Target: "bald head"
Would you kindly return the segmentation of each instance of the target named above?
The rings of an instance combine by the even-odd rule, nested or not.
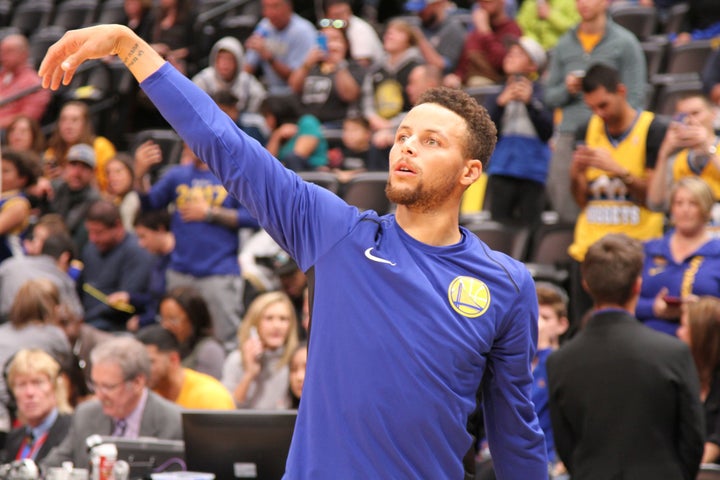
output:
[[[20,34],[12,34],[7,36],[0,41],[0,63],[4,70],[15,71],[27,64],[29,56],[29,45],[26,37]]]

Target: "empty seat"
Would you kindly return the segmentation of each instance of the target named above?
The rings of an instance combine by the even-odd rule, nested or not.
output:
[[[676,33],[680,33],[689,9],[689,3],[680,3],[672,6],[669,10],[668,15],[664,22],[663,29],[662,29],[665,34]]]
[[[21,30],[15,27],[9,26],[5,26],[7,27],[0,27],[0,41],[4,38],[9,35],[22,34]]]
[[[65,0],[57,5],[55,14],[52,21],[52,25],[61,26],[67,30],[76,29],[91,25],[93,21],[97,7],[97,0]]]
[[[58,26],[47,26],[39,29],[29,38],[30,60],[34,67],[38,68],[49,47],[60,39],[64,34],[66,30],[62,27]]]
[[[520,261],[525,261],[530,240],[530,230],[527,226],[516,224],[492,221],[485,221],[477,223],[469,224],[464,226],[492,249],[502,252]]]
[[[124,0],[106,0],[100,5],[96,23],[102,24],[126,23],[126,16],[124,8]]]
[[[298,172],[298,175],[307,182],[313,183],[327,189],[333,193],[338,193],[339,182],[337,177],[333,173],[320,171],[305,171],[303,172]]]
[[[707,60],[712,52],[712,44],[711,40],[696,40],[683,45],[671,45],[668,52],[667,66],[663,72],[667,74],[680,74],[684,73],[699,74],[703,69]]]
[[[40,28],[48,25],[53,9],[53,4],[52,0],[25,0],[15,6],[10,25],[19,29],[25,36],[29,37]]]
[[[648,80],[650,80],[660,73],[661,69],[663,66],[667,50],[669,47],[669,41],[666,37],[654,36],[641,42],[640,44],[646,59],[647,67]]]
[[[655,31],[657,27],[657,12],[655,6],[644,6],[635,4],[623,3],[613,3],[608,11],[615,22],[624,27],[636,35],[639,40],[644,40],[651,36]]]
[[[4,26],[8,25],[12,16],[14,5],[12,0],[0,0],[0,25]]]
[[[564,286],[569,277],[569,266],[572,260],[568,253],[568,249],[574,238],[574,224],[564,223],[556,223],[554,224],[542,224],[532,235],[531,244],[527,258],[526,266],[535,280],[545,280]]]
[[[219,22],[216,33],[217,38],[221,38],[227,36],[231,36],[238,39],[240,42],[244,43],[253,32],[259,20],[259,18],[253,15],[234,15],[232,16],[226,16]]]
[[[358,174],[346,184],[345,191],[342,197],[348,203],[357,207],[361,210],[373,210],[382,215],[390,212],[391,204],[385,193],[385,187],[387,183],[388,176],[388,172],[364,172]]]

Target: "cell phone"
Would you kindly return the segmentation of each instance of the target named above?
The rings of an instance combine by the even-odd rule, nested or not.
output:
[[[680,306],[682,303],[682,299],[681,297],[665,295],[663,299],[669,307],[670,306]]]
[[[686,125],[687,115],[686,113],[677,113],[672,117],[673,122],[677,123],[684,126]]]
[[[327,54],[328,53],[328,49],[327,38],[325,34],[321,32],[317,34],[317,44],[320,49],[325,53]]]

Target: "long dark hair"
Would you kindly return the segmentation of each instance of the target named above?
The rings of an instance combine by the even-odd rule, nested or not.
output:
[[[200,340],[204,338],[213,336],[212,318],[206,302],[204,298],[196,288],[189,286],[180,286],[173,288],[164,295],[160,303],[169,299],[174,300],[186,314],[193,327],[193,333],[188,343],[191,351]]]

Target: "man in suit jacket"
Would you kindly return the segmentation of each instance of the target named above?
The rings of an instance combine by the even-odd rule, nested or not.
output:
[[[585,327],[578,335],[550,356],[547,362],[551,417],[557,451],[574,480],[632,479],[636,480],[677,479],[695,479],[703,451],[703,414],[698,377],[689,349],[675,338],[649,329],[632,316],[640,292],[643,252],[641,243],[623,234],[613,234],[603,237],[590,247],[582,264],[583,283],[594,302],[594,310]]]
[[[147,381],[150,376],[150,359],[144,346],[133,337],[115,337],[99,345],[91,353],[91,379],[97,398],[83,403],[76,410],[69,433],[62,443],[51,451],[42,464],[47,467],[61,465],[63,461],[72,461],[77,468],[85,468],[90,464],[86,443],[87,437],[94,434],[119,436],[128,438],[151,437],[166,439],[182,439],[181,415],[179,407],[148,390]]]
[[[40,349],[23,349],[16,353],[6,368],[7,384],[16,402],[18,416],[24,420],[25,424],[12,430],[8,435],[0,455],[0,464],[28,458],[37,462],[43,459],[53,447],[59,444],[66,436],[71,424],[71,408],[67,401],[67,390],[65,382],[60,375],[61,366],[52,356]]]

